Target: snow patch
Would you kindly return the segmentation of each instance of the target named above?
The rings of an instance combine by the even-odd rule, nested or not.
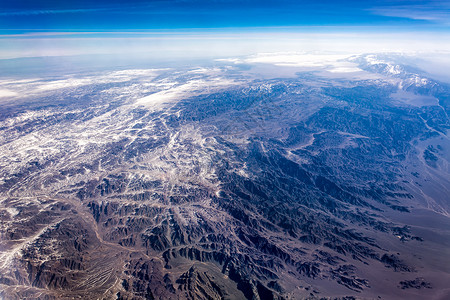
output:
[[[15,208],[9,207],[7,208],[6,209],[6,210],[9,214],[11,217],[12,218],[13,218],[19,214],[19,210]]]
[[[228,87],[237,83],[232,80],[220,78],[215,78],[209,79],[202,80],[192,80],[180,85],[175,86],[165,90],[160,91],[139,99],[135,103],[136,105],[151,106],[155,106],[162,104],[181,100],[189,97],[196,96],[203,94],[208,94],[219,89],[224,87]]]

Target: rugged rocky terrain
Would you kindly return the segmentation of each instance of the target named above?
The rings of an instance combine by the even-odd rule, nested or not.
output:
[[[0,118],[0,258],[0,295],[5,299],[295,299],[345,298],[390,299],[444,299],[450,296],[450,281],[449,138],[450,86],[430,79],[418,69],[396,63],[397,56],[362,55],[341,59],[313,70],[296,66],[278,66],[259,63],[258,57],[215,61],[200,68],[134,69],[25,80],[1,80],[1,88],[15,93],[1,99]]]

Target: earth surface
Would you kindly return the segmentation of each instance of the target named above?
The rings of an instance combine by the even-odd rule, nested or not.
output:
[[[80,57],[3,60],[0,88],[0,293],[3,299],[416,299],[450,299],[450,144],[449,137],[450,85],[422,70],[413,57],[397,54],[334,55],[299,53],[264,53],[255,55],[204,61],[130,63],[109,67],[100,60],[94,65]]]

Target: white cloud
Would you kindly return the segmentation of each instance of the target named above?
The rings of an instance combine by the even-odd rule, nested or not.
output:
[[[250,57],[245,60],[248,63],[266,63],[281,66],[304,67],[323,67],[336,62],[338,60],[343,59],[348,57],[348,55],[323,55],[300,53],[261,53]]]
[[[325,70],[334,73],[342,73],[359,72],[361,71],[356,64],[345,60],[351,56],[349,55],[340,55],[320,54],[289,52],[279,52],[277,53],[261,53],[237,60],[235,59],[223,59],[217,60],[224,62],[241,63],[256,64],[254,63],[263,64],[269,64],[281,67],[304,68],[308,68],[316,70]]]
[[[18,95],[18,93],[16,93],[16,92],[4,89],[0,89],[0,98],[9,97],[13,97]]]

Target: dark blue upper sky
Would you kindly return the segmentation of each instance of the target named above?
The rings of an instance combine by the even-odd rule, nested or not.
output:
[[[120,1],[116,0],[77,1],[69,0],[0,0],[0,28],[4,34],[25,31],[103,31],[165,29],[267,27],[290,26],[348,26],[353,27],[376,26],[389,26],[399,28],[409,28],[439,30],[448,30],[450,23],[450,2],[446,0],[437,1],[383,0],[358,1],[354,0],[335,1],[331,0],[314,1],[296,0],[177,0],[156,0],[151,1],[137,0]]]

